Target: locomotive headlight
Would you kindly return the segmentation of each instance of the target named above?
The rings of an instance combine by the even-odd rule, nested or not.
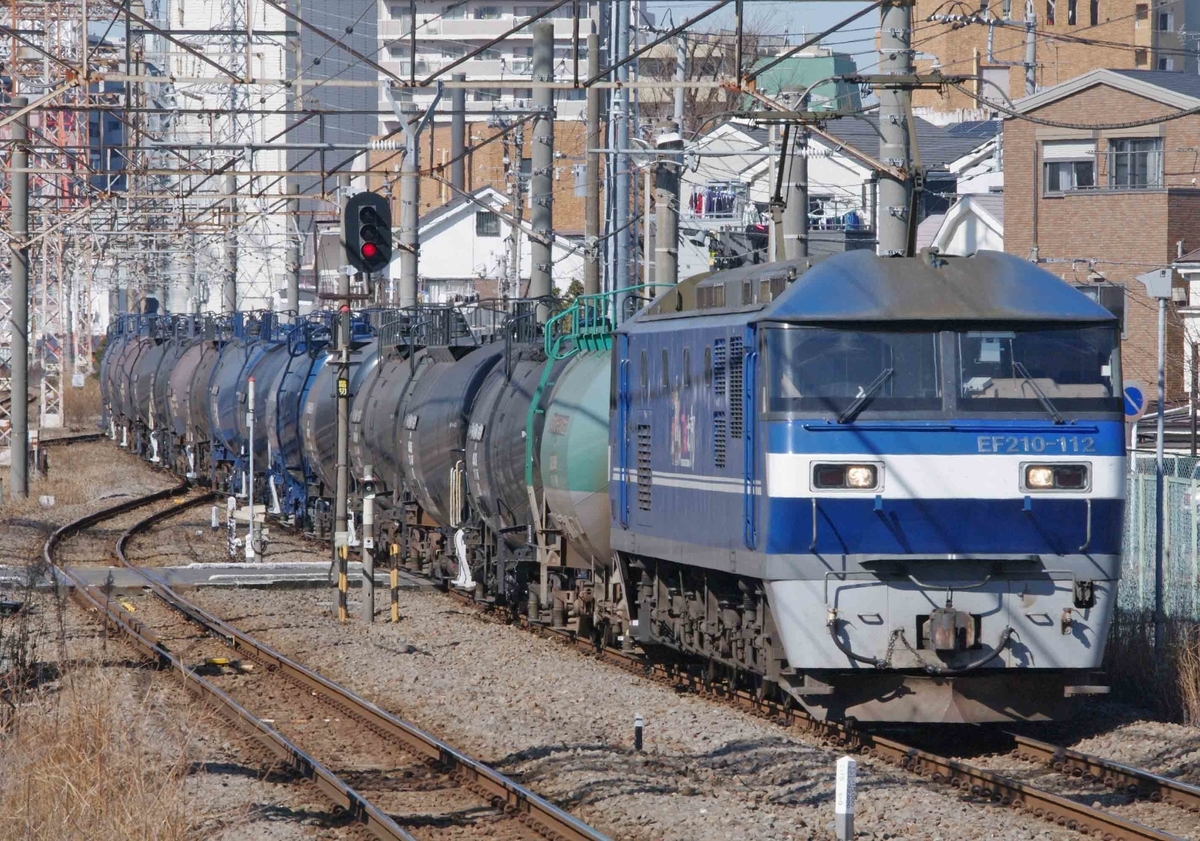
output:
[[[1089,473],[1087,464],[1029,464],[1024,466],[1024,490],[1055,490],[1072,491],[1087,490],[1089,483]]]
[[[876,483],[876,470],[874,466],[862,465],[851,465],[846,468],[846,486],[858,489],[870,489],[875,487]]]
[[[1026,468],[1025,483],[1028,488],[1035,489],[1048,489],[1054,487],[1053,470],[1051,467],[1043,466],[1030,466]]]
[[[839,464],[817,464],[813,466],[812,483],[814,489],[873,490],[879,485],[879,473],[877,465]]]

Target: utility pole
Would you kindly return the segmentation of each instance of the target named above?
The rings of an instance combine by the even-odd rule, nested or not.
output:
[[[1135,278],[1145,286],[1148,296],[1158,301],[1157,354],[1157,420],[1155,504],[1155,524],[1154,653],[1156,669],[1164,669],[1165,643],[1165,609],[1164,543],[1166,539],[1164,532],[1164,428],[1165,402],[1165,330],[1167,301],[1172,297],[1173,273],[1170,268],[1150,271]]]
[[[28,235],[28,147],[28,116],[22,116],[13,123],[11,162],[11,224],[10,228],[11,274],[12,280],[10,414],[12,424],[11,437],[10,494],[14,497],[27,497],[29,492],[28,473],[29,448],[28,405],[29,266]],[[18,96],[11,100],[12,109],[18,110],[28,105],[28,97]]]
[[[531,281],[528,295],[531,299],[551,295],[552,289],[553,186],[554,162],[554,113],[553,90],[545,85],[539,85],[533,89],[534,118],[531,178],[531,223],[534,235],[531,239]],[[532,73],[535,84],[552,82],[554,75],[554,25],[550,23],[538,23],[533,26]],[[544,323],[549,313],[548,307],[538,306],[537,320]]]
[[[502,139],[506,171],[506,188],[509,198],[511,215],[515,221],[510,227],[507,262],[502,297],[520,297],[521,257],[521,223],[523,219],[523,198],[521,164],[523,157],[523,146],[524,134],[522,125],[518,125]],[[506,131],[508,124],[507,120],[502,119],[494,124]]]
[[[880,175],[876,228],[878,239],[877,253],[881,256],[907,256],[909,248],[909,226],[915,223],[913,201],[914,190],[909,119],[911,111],[911,90],[898,85],[888,85],[877,88],[879,100],[880,161],[903,171],[904,178],[898,178],[886,173]],[[881,7],[880,55],[879,72],[883,75],[910,75],[914,73],[911,45],[911,0],[883,0]]]
[[[298,183],[292,183],[290,190],[292,197],[288,203],[289,210],[287,264],[287,301],[286,308],[291,314],[291,319],[296,323],[299,319],[299,296],[301,257],[301,245],[299,229],[299,187]]]
[[[1024,67],[1025,71],[1025,96],[1032,96],[1036,91],[1036,15],[1033,5],[1033,0],[1027,0],[1025,19],[1026,47]]]
[[[786,203],[783,214],[783,235],[785,256],[790,260],[808,257],[808,214],[809,196],[808,171],[809,133],[805,127],[796,125],[794,144],[788,156],[788,173]],[[798,107],[804,111],[807,105],[802,102]]]
[[[338,572],[335,608],[338,621],[347,621],[348,571],[348,505],[349,459],[348,455],[350,400],[349,388],[350,376],[350,335],[351,323],[350,300],[350,276],[347,272],[343,254],[343,265],[338,267],[338,317],[337,344],[338,364],[335,385],[335,395],[337,402],[337,430],[334,550]],[[350,187],[350,174],[340,174],[338,180],[340,189],[339,204],[344,210]]]
[[[409,308],[417,305],[419,214],[419,149],[418,134],[406,124],[407,143],[401,166],[399,239],[401,248],[400,261],[401,274],[400,285],[400,308]],[[401,119],[415,119],[415,115],[404,114]]]
[[[1194,459],[1197,455],[1197,411],[1198,405],[1197,401],[1200,396],[1200,342],[1191,342],[1191,362],[1190,429],[1191,455]]]
[[[226,256],[225,275],[222,286],[222,313],[227,314],[233,313],[237,307],[237,273],[238,269],[236,175],[228,172],[225,178],[228,212],[226,238],[225,242]]]
[[[613,286],[622,291],[632,285],[631,270],[631,241],[630,210],[631,176],[629,155],[631,111],[628,84],[629,78],[629,62],[617,68],[617,81],[623,84],[615,92],[612,118],[615,122],[615,203],[613,215],[613,234],[616,240]],[[616,29],[616,61],[621,62],[630,54],[630,32],[631,0],[617,0]],[[618,298],[617,319],[624,320],[627,296],[621,294]]]
[[[680,155],[675,155],[670,158],[660,158],[657,164],[656,192],[655,283],[656,287],[673,288],[678,282],[678,256],[680,193]],[[684,144],[682,136],[675,132],[660,136],[657,145],[659,150],[675,150],[682,151]]]
[[[400,213],[399,237],[401,250],[400,261],[401,270],[399,304],[401,308],[415,307],[417,301],[419,242],[419,201],[420,189],[419,166],[419,136],[431,119],[442,95],[442,89],[440,85],[432,102],[422,116],[401,108],[395,100],[389,85],[385,84],[382,90],[406,136],[406,147],[401,166]],[[410,49],[415,50],[415,42]]]
[[[678,84],[674,93],[674,107],[673,114],[676,130],[682,138],[684,131],[685,90],[683,84],[686,80],[687,66],[687,50],[686,33],[681,33],[676,41],[676,58],[675,79]]]
[[[586,90],[585,221],[585,236],[584,295],[592,295],[600,293],[600,248],[599,243],[601,219],[600,195],[601,167],[600,152],[602,137],[600,129],[601,90],[593,86]],[[587,36],[587,78],[593,78],[599,73],[600,57],[599,34],[593,33]]]
[[[466,89],[461,87],[455,87],[451,92],[451,106],[452,110],[451,125],[451,166],[450,179],[452,186],[458,190],[466,190],[465,170],[466,128],[465,114],[466,106]],[[467,78],[463,72],[452,75],[453,81],[462,82]]]

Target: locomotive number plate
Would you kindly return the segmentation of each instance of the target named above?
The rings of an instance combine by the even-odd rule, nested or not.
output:
[[[977,452],[1005,454],[1011,453],[1030,454],[1088,454],[1096,452],[1095,438],[1091,436],[1082,436],[1069,435],[1065,436],[977,436]]]

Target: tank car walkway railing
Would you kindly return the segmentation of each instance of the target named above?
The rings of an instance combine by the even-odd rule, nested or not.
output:
[[[565,309],[547,320],[544,331],[546,362],[527,415],[525,443],[526,451],[525,471],[526,482],[534,512],[539,510],[539,502],[533,498],[534,431],[537,415],[543,412],[542,401],[546,388],[553,386],[550,377],[556,363],[565,361],[580,352],[606,352],[611,350],[617,323],[617,309],[621,300],[640,290],[655,288],[649,285],[638,285],[610,292],[579,296]]]

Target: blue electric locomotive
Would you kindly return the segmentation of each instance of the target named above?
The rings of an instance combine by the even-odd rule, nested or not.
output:
[[[1091,672],[1100,667],[1118,576],[1125,473],[1118,319],[1045,270],[1003,253],[897,260],[854,251],[808,267],[804,261],[759,265],[684,282],[620,328],[614,348],[615,417],[611,427],[611,543],[629,599],[632,634],[642,645],[665,644],[778,685],[818,716],[940,722],[1033,719],[1058,715],[1067,697],[1098,690]]]

